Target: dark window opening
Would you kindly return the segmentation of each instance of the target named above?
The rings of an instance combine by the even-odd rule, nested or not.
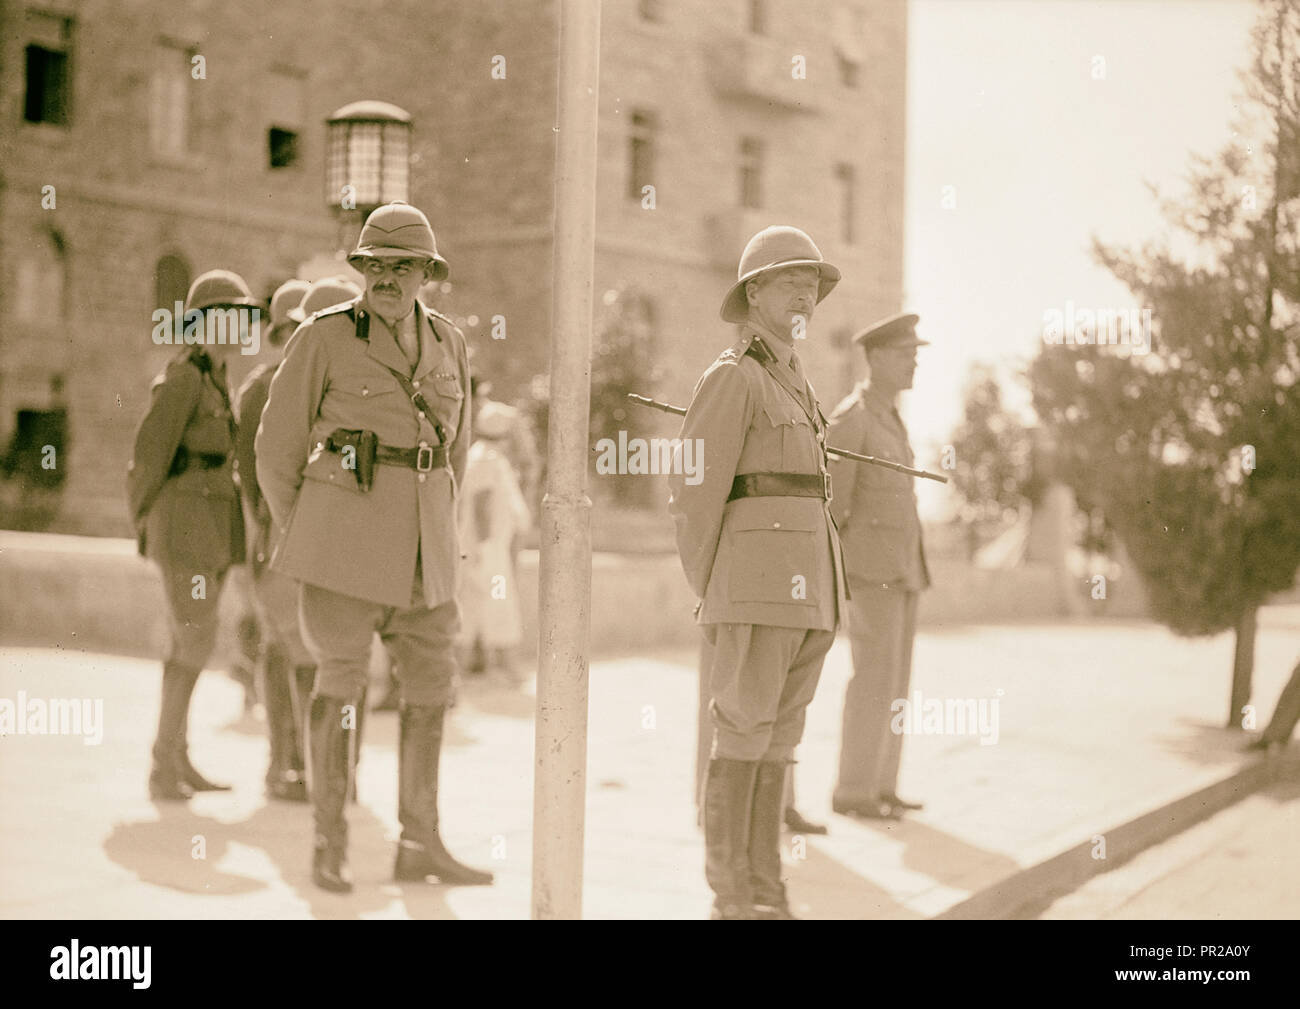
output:
[[[631,118],[632,128],[629,146],[629,155],[628,196],[640,200],[644,195],[643,188],[648,185],[653,185],[654,161],[654,136],[656,128],[656,122],[653,114],[642,112],[633,112]]]
[[[28,122],[66,125],[68,121],[67,54],[34,44],[26,46],[26,85],[25,118]]]
[[[185,302],[191,280],[189,267],[185,260],[176,255],[167,255],[158,260],[155,270],[155,308],[166,308],[170,312],[174,311],[175,302]]]
[[[271,127],[268,132],[268,143],[269,163],[271,168],[284,168],[293,165],[298,159],[298,136],[296,132],[276,127]]]
[[[749,209],[759,209],[762,205],[763,144],[754,138],[743,138],[740,143],[740,168],[739,183],[740,206]]]
[[[859,83],[859,64],[848,59],[842,55],[838,55],[839,76],[842,84],[847,87],[852,88],[857,88]]]
[[[836,177],[840,193],[841,236],[843,242],[850,245],[855,241],[856,235],[855,221],[856,211],[855,175],[853,165],[841,164],[836,166]]]

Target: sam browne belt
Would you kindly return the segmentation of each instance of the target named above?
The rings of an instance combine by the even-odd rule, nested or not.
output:
[[[734,478],[728,501],[751,497],[774,496],[819,498],[828,502],[832,498],[830,474],[783,473],[782,472],[739,474]]]

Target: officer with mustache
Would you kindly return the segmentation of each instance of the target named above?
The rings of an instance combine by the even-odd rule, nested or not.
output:
[[[465,338],[450,321],[417,300],[421,283],[443,280],[449,273],[425,214],[397,200],[370,213],[349,261],[365,276],[366,289],[361,298],[318,313],[299,327],[273,380],[255,443],[259,483],[275,523],[284,531],[272,557],[272,569],[300,582],[299,615],[303,640],[318,666],[309,719],[308,778],[315,823],[312,879],[323,889],[344,893],[353,887],[346,861],[346,799],[352,788],[355,748],[351,743],[367,680],[372,637],[377,632],[393,660],[401,688],[398,815],[402,829],[393,875],[400,881],[421,881],[431,876],[452,884],[489,884],[493,875],[458,863],[442,844],[438,812],[438,773],[444,722],[455,670],[454,645],[460,622],[455,598],[461,551],[456,522],[458,488],[464,480],[470,436],[469,368]]]

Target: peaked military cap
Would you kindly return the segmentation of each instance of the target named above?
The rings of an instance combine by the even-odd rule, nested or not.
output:
[[[881,320],[862,330],[853,337],[853,342],[861,345],[864,351],[884,347],[900,347],[929,346],[930,342],[918,338],[915,333],[915,328],[920,316],[913,313],[899,313]]]

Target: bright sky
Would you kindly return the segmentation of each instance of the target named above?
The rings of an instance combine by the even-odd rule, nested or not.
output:
[[[973,362],[992,362],[1010,379],[1040,347],[1044,312],[1052,308],[1138,308],[1126,289],[1090,259],[1091,235],[1110,243],[1141,244],[1164,228],[1146,181],[1167,195],[1178,190],[1193,151],[1212,155],[1231,138],[1238,69],[1246,67],[1256,7],[1252,0],[910,0],[905,276],[904,305],[922,316],[918,334],[935,344],[921,349],[916,384],[903,406],[919,464],[933,469],[961,414],[961,393]],[[938,518],[946,509],[947,491],[928,481],[917,481],[924,514]],[[1096,56],[1104,59],[1104,80],[1092,79]],[[955,208],[942,206],[946,186],[954,187]]]

